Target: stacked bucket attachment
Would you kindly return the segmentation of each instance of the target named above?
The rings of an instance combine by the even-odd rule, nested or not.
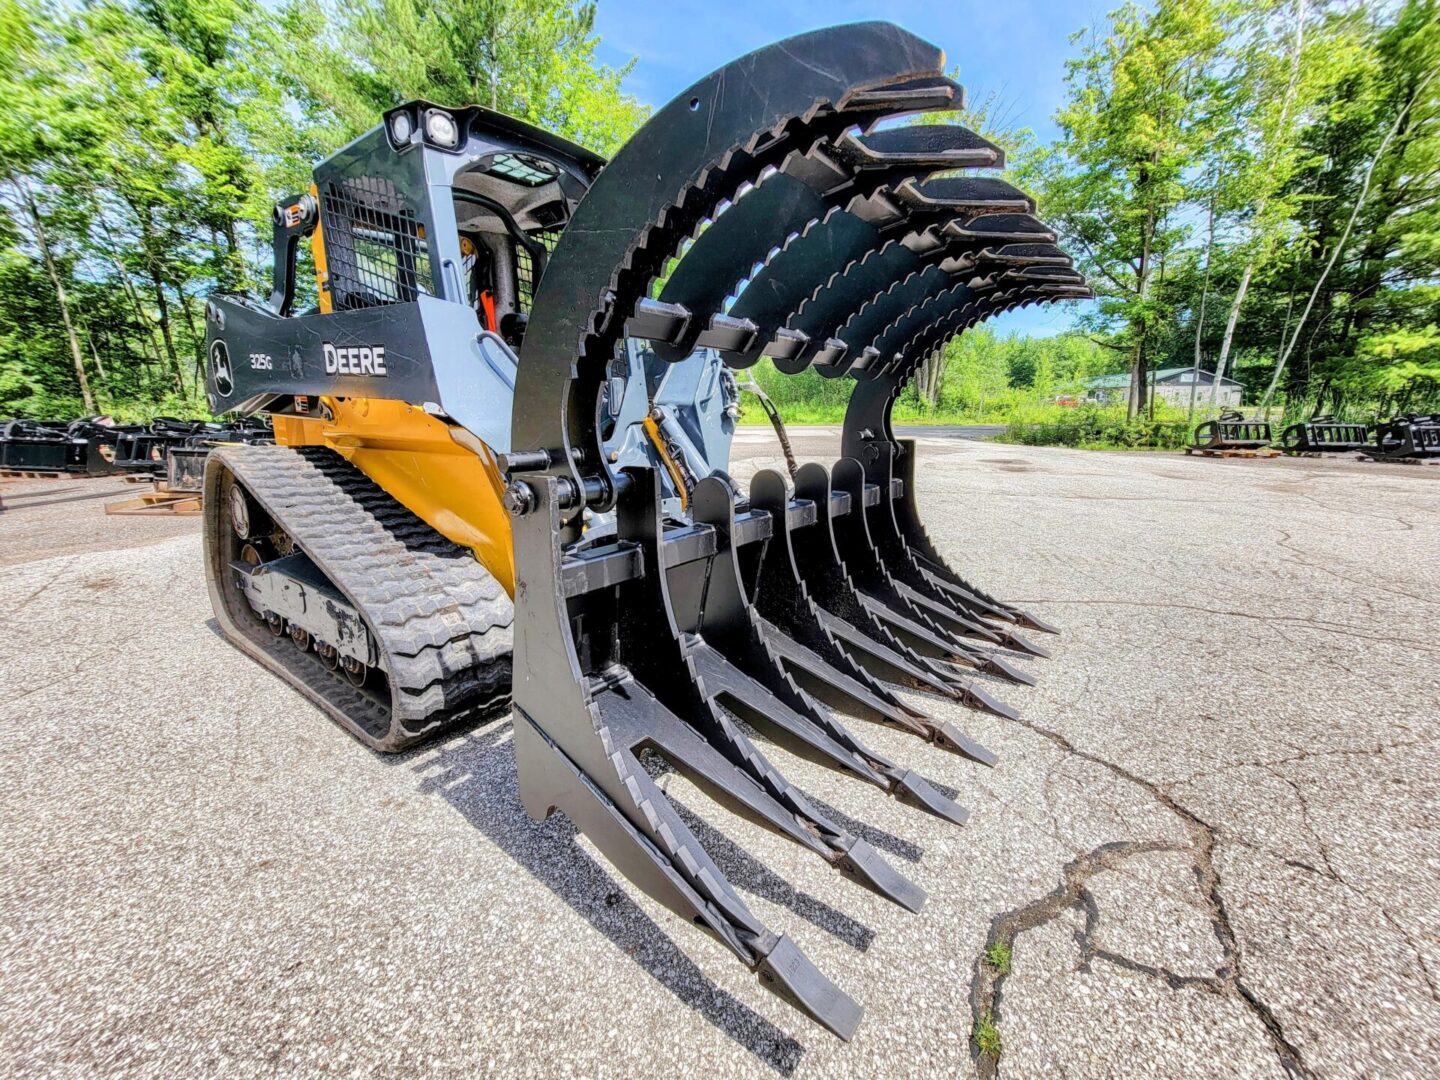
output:
[[[1292,454],[1352,452],[1364,449],[1368,438],[1368,429],[1365,424],[1341,422],[1331,415],[1322,415],[1287,426],[1282,432],[1281,445],[1285,452]]]
[[[121,428],[87,417],[68,422],[51,422],[12,420],[0,423],[0,472],[66,474],[73,476],[103,476],[119,471],[114,463],[117,440],[126,432],[136,428]]]
[[[914,446],[893,440],[889,409],[921,361],[978,320],[1019,306],[1090,295],[1025,195],[999,179],[963,171],[1002,165],[1002,151],[943,115],[963,105],[939,49],[889,24],[870,23],[813,32],[755,52],[696,83],[647,123],[594,181],[558,242],[536,296],[517,376],[506,501],[515,517],[515,742],[522,802],[537,819],[562,810],[637,887],[723,943],[770,988],[843,1039],[853,1034],[862,1009],[784,938],[757,920],[651,777],[641,759],[652,754],[743,815],[808,850],[853,882],[913,912],[926,894],[784,779],[770,748],[817,762],[959,826],[967,812],[916,773],[867,746],[836,713],[908,732],[967,760],[993,765],[994,753],[896,691],[897,685],[1008,717],[1014,713],[988,693],[995,680],[1029,683],[1010,657],[1045,654],[1022,633],[1050,628],[973,586],[950,568],[920,526],[914,495]],[[718,348],[735,369],[770,356],[781,370],[855,379],[839,462],[798,466],[793,478],[763,470],[744,494],[720,473],[687,484],[684,518],[668,517],[661,473],[648,467],[611,472],[601,457],[596,407],[609,365],[627,336],[647,339],[663,360],[682,361],[700,347]],[[876,127],[882,120],[935,111],[940,122]]]
[[[1440,459],[1440,414],[1413,414],[1399,416],[1378,425],[1375,433],[1376,445],[1363,447],[1367,454],[1378,460],[1415,460]]]
[[[1215,419],[1203,422],[1195,428],[1193,450],[1249,450],[1266,448],[1271,444],[1273,436],[1270,422],[1263,420],[1247,420],[1238,410],[1227,410]]]

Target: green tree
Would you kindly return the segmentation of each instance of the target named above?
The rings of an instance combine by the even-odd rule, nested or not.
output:
[[[1194,175],[1216,130],[1224,43],[1233,14],[1232,5],[1205,0],[1162,0],[1150,11],[1130,2],[1112,14],[1104,37],[1082,33],[1080,58],[1068,62],[1068,102],[1056,116],[1063,139],[1037,163],[1044,217],[1059,228],[1099,296],[1093,325],[1116,332],[1112,345],[1128,353],[1132,377],[1127,411],[1134,418],[1146,405],[1147,364],[1155,332],[1173,313],[1158,301],[1156,285],[1189,233],[1176,215],[1189,197]]]

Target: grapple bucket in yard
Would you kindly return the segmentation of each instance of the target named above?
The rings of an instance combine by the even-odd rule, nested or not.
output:
[[[1291,425],[1280,433],[1280,444],[1287,454],[1332,454],[1364,449],[1370,430],[1363,424],[1353,424],[1343,423],[1332,416],[1315,416]]]
[[[1248,420],[1238,411],[1231,410],[1223,413],[1218,417],[1197,425],[1194,434],[1194,448],[1210,450],[1245,450],[1262,449],[1270,445],[1273,437],[1270,422],[1262,420]]]
[[[1440,414],[1412,414],[1399,416],[1377,426],[1375,434],[1375,445],[1364,448],[1372,457],[1394,460],[1411,459],[1419,460],[1440,458]]]
[[[966,813],[914,773],[868,749],[830,710],[904,730],[972,760],[993,765],[995,754],[895,691],[897,685],[1011,716],[975,674],[1028,683],[1010,657],[1045,654],[1020,632],[1051,628],[972,585],[949,567],[920,524],[914,493],[915,447],[893,439],[889,410],[920,361],[978,320],[1018,306],[1090,295],[1023,192],[973,169],[1001,166],[1002,151],[945,115],[963,101],[937,49],[893,26],[874,23],[814,32],[756,52],[698,82],[655,115],[598,175],[556,246],[535,299],[516,383],[508,498],[516,517],[515,738],[522,800],[535,817],[563,810],[637,886],[725,943],[766,985],[843,1038],[854,1030],[860,1007],[750,911],[639,761],[652,752],[723,800],[830,863],[844,876],[914,912],[925,894],[789,784],[747,730],[958,824]],[[691,363],[698,350],[716,350],[730,368],[745,369],[767,355],[786,374],[814,369],[855,383],[838,462],[756,475],[746,498],[725,476],[686,457],[682,430],[656,441],[666,468],[607,469],[597,403],[613,386],[628,338],[645,341],[652,363]],[[939,122],[883,127],[886,118],[935,111]]]

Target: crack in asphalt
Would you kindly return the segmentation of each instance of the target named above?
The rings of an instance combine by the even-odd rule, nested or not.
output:
[[[1188,844],[1156,839],[1110,842],[1078,856],[1063,867],[1059,884],[1048,894],[993,919],[984,951],[974,960],[971,992],[972,1032],[985,1020],[999,1027],[1002,988],[1006,975],[986,961],[986,954],[998,944],[1013,953],[1016,940],[1026,932],[1048,924],[1066,910],[1080,910],[1086,914],[1086,926],[1079,936],[1082,971],[1095,959],[1159,980],[1174,989],[1194,989],[1239,1000],[1262,1026],[1283,1071],[1298,1080],[1315,1080],[1315,1075],[1269,1005],[1243,981],[1241,950],[1221,892],[1221,879],[1213,857],[1219,842],[1219,830],[1178,802],[1159,785],[1076,745],[1059,733],[1022,719],[1013,719],[1016,724],[1049,741],[1068,754],[1087,761],[1139,787],[1181,821],[1189,834]],[[1224,960],[1214,976],[1184,976],[1098,947],[1094,941],[1100,918],[1098,906],[1087,886],[1096,874],[1120,869],[1128,860],[1154,852],[1186,852]],[[982,1052],[972,1035],[972,1057],[982,1080],[998,1077],[999,1057]]]
[[[1423,641],[1386,635],[1374,635],[1362,633],[1365,627],[1296,615],[1266,614],[1208,607],[1201,605],[1159,601],[1134,601],[1098,598],[1070,599],[1048,598],[1016,599],[1015,604],[1040,605],[1078,605],[1179,610],[1222,617],[1230,617],[1265,623],[1293,623],[1319,631],[1339,633],[1361,640],[1372,641],[1392,645],[1406,645],[1422,652],[1439,652],[1431,641]]]

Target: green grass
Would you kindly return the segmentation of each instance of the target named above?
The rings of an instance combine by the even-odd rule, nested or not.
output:
[[[998,1060],[1002,1052],[1002,1041],[1000,1033],[994,1022],[992,1015],[987,1012],[976,1021],[972,1035],[973,1040],[979,1050],[981,1055]]]
[[[985,961],[1001,975],[1009,975],[1012,970],[1012,952],[1010,946],[1002,942],[996,942],[987,948],[984,955]]]

